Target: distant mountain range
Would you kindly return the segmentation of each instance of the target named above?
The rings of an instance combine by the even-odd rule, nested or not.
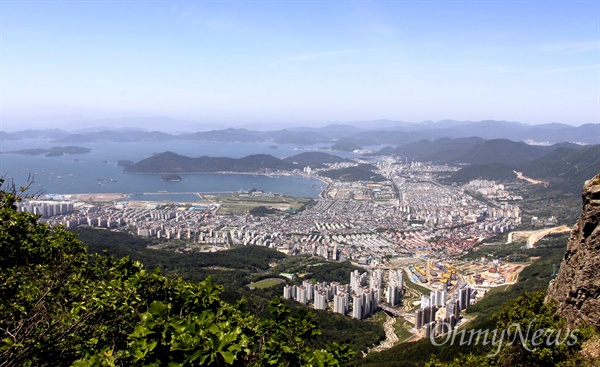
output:
[[[171,152],[165,152],[151,156],[136,163],[125,167],[123,171],[131,173],[184,173],[207,172],[256,172],[266,170],[277,171],[275,170],[290,171],[297,169],[301,169],[307,166],[318,167],[324,167],[324,163],[329,163],[344,162],[349,160],[340,157],[320,152],[308,152],[282,159],[266,154],[261,154],[251,155],[238,159],[223,157],[209,157],[205,156],[196,158],[187,157]]]
[[[398,121],[379,120],[373,121],[355,122],[351,124],[333,124],[318,128],[308,127],[299,127],[268,131],[253,130],[242,128],[229,128],[205,131],[201,129],[207,125],[195,125],[187,121],[185,126],[189,129],[195,126],[199,131],[191,133],[169,133],[130,128],[126,129],[112,128],[103,129],[89,128],[72,133],[57,129],[35,130],[28,130],[11,133],[0,131],[0,140],[48,139],[62,143],[78,143],[108,141],[126,142],[131,141],[157,141],[186,140],[232,142],[260,142],[267,141],[284,144],[311,145],[320,144],[329,146],[342,141],[346,147],[350,141],[353,147],[360,147],[376,145],[390,145],[397,146],[425,139],[430,141],[442,138],[466,138],[475,136],[485,139],[507,139],[515,141],[524,141],[534,144],[550,144],[564,142],[591,144],[600,144],[600,124],[587,124],[576,127],[563,124],[553,123],[538,125],[529,125],[517,122],[497,121],[490,120],[477,122],[446,120],[435,122],[409,123]],[[164,125],[166,130],[176,126],[180,121],[167,118],[153,117],[146,120],[142,118],[131,120],[139,126],[149,126]]]
[[[52,129],[34,130],[28,129],[30,130],[26,130],[9,133],[0,130],[0,141],[14,141],[18,140],[41,139],[48,139],[53,140],[62,138],[69,134],[68,132],[58,129]]]

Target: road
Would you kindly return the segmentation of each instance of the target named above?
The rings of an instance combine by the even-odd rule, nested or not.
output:
[[[369,350],[368,352],[378,352],[390,348],[399,341],[398,337],[395,332],[394,325],[397,319],[386,314],[386,321],[383,326],[386,334],[386,339],[382,341],[379,345]]]

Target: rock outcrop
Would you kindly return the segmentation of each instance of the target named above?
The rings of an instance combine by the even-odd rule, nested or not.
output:
[[[567,321],[570,327],[574,327],[584,324],[590,324],[600,331],[600,173],[593,178],[587,181],[584,186],[582,196],[583,200],[582,213],[576,225],[571,232],[566,252],[563,258],[559,273],[548,288],[548,296],[558,301],[558,311]]]

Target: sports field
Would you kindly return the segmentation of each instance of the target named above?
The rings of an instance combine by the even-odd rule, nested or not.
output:
[[[278,278],[267,278],[269,279],[264,279],[257,282],[253,282],[248,285],[250,289],[256,289],[254,288],[262,289],[271,287],[277,285],[277,284],[285,282],[285,280]]]

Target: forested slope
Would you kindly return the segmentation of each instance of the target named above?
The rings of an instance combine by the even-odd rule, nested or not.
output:
[[[177,277],[165,277],[159,270],[147,271],[141,263],[129,259],[88,253],[84,245],[71,233],[59,227],[52,228],[38,222],[36,216],[15,210],[20,193],[12,188],[0,190],[0,329],[0,365],[5,366],[167,366],[255,366],[278,365],[301,366],[305,365],[334,366],[344,365],[352,355],[347,347],[334,344],[321,348],[315,346],[312,341],[321,331],[305,311],[293,312],[276,298],[270,305],[271,318],[263,319],[245,310],[243,300],[233,305],[219,298],[222,288],[211,281],[189,282]]]

